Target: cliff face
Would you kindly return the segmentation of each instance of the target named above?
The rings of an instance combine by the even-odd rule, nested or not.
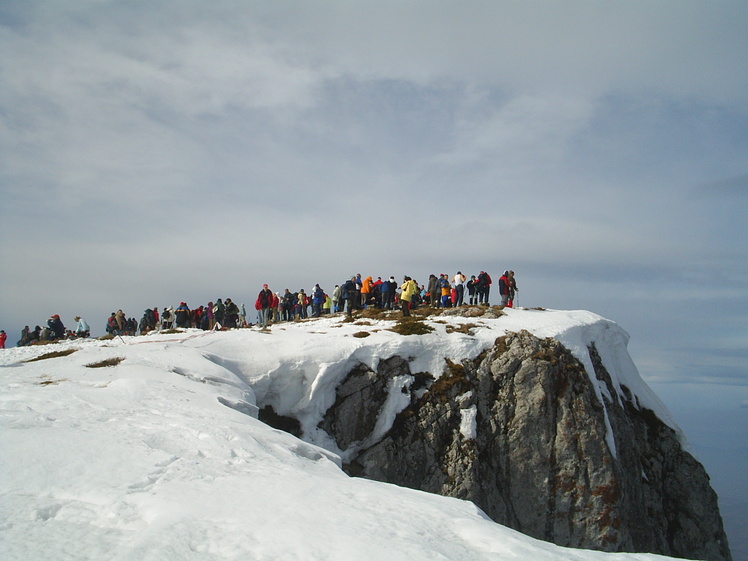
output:
[[[349,473],[474,502],[494,520],[532,536],[565,546],[613,551],[651,552],[694,559],[725,560],[731,559],[715,495],[705,470],[681,445],[674,431],[638,402],[627,387],[616,388],[593,345],[588,349],[596,378],[608,391],[599,391],[580,362],[555,339],[540,339],[525,331],[497,338],[494,346],[475,359],[448,364],[447,372],[436,380],[425,373],[411,373],[407,359],[396,356],[380,361],[376,372],[362,364],[352,370],[336,390],[336,402],[327,411],[320,426],[344,452]],[[387,400],[405,400],[406,404],[384,436],[379,433]]]

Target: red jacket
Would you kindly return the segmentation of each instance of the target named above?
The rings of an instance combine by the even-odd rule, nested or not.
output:
[[[502,275],[499,280],[499,291],[501,295],[505,295],[509,293],[509,282],[506,276]]]

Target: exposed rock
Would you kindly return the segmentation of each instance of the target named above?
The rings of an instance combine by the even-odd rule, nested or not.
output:
[[[349,472],[370,478],[473,501],[495,520],[529,535],[565,546],[613,551],[633,551],[712,560],[731,559],[715,495],[704,468],[682,448],[675,433],[651,412],[640,407],[626,390],[619,397],[594,348],[589,349],[597,379],[607,385],[611,398],[601,402],[583,365],[555,339],[541,340],[525,331],[499,338],[494,347],[475,360],[458,364],[448,363],[448,371],[432,383],[426,375],[410,373],[407,361],[397,356],[381,362],[376,373],[363,366],[356,368],[338,388],[336,402],[328,411],[321,426],[337,443],[341,450],[350,452]],[[371,437],[388,396],[389,379],[411,375],[410,405],[400,412],[388,434],[374,442]]]

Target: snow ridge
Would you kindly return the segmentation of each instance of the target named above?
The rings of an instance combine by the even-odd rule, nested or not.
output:
[[[278,412],[298,415],[306,427],[313,427],[334,398],[335,387],[353,365],[362,362],[375,369],[378,360],[398,355],[410,360],[412,371],[442,372],[445,358],[474,358],[504,332],[527,329],[541,336],[557,336],[582,349],[593,340],[617,384],[629,387],[642,405],[657,404],[620,346],[625,337],[616,325],[586,312],[511,311],[497,320],[447,318],[448,324],[474,323],[473,334],[448,333],[446,323],[431,322],[436,331],[424,336],[398,336],[381,320],[362,325],[345,324],[338,318],[276,326],[270,335],[248,330],[214,333],[191,331],[176,335],[157,334],[109,341],[89,340],[10,349],[0,353],[0,455],[4,469],[0,484],[0,538],[4,560],[58,560],[74,558],[205,560],[259,559],[398,560],[533,558],[539,561],[579,560],[652,561],[663,557],[643,554],[608,554],[566,549],[538,541],[493,523],[471,503],[345,476],[337,455],[256,421],[257,405],[272,403]],[[408,377],[394,381],[391,402],[381,420],[383,431],[403,404],[395,398]],[[63,349],[76,351],[69,355],[30,363],[25,360]],[[114,367],[92,367],[114,357],[122,360]],[[470,410],[465,411],[463,429],[471,434]],[[371,334],[364,339],[352,335],[364,328]]]

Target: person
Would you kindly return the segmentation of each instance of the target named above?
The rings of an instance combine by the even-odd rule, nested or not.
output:
[[[330,315],[332,310],[332,301],[331,297],[327,294],[324,294],[324,302],[322,306],[322,311],[323,315]]]
[[[462,306],[464,302],[464,292],[466,277],[459,270],[453,279],[453,285],[455,292],[455,297],[454,306]]]
[[[332,304],[332,310],[336,313],[340,311],[340,303],[342,295],[342,288],[337,284],[336,284],[332,293],[332,298],[331,296]]]
[[[308,315],[307,313],[307,309],[309,301],[304,289],[302,288],[297,294],[297,303],[298,315],[299,319],[307,319]]]
[[[55,339],[63,339],[65,335],[65,328],[58,314],[55,314],[48,320],[47,324],[52,334]]]
[[[186,328],[189,326],[190,316],[190,310],[186,302],[180,302],[180,304],[174,313],[175,319],[176,327],[181,328]]]
[[[150,324],[153,318],[152,309],[149,308],[145,310],[140,322],[139,327],[141,335],[147,334],[151,329]]]
[[[0,330],[0,349],[5,349],[5,345],[7,338],[7,336],[4,330]]]
[[[256,308],[259,313],[259,325],[262,330],[267,330],[269,322],[270,314],[273,302],[273,292],[269,289],[268,284],[264,284],[262,289],[259,294],[256,303]]]
[[[240,313],[239,307],[230,299],[232,298],[226,298],[224,302],[224,322],[226,327],[230,328],[234,328],[238,326],[238,320]]]
[[[411,316],[410,311],[411,301],[418,289],[416,284],[409,276],[404,276],[404,281],[401,287],[400,299],[402,308],[403,316],[407,317]]]
[[[225,305],[221,298],[218,298],[215,303],[213,309],[214,322],[219,326],[218,329],[222,329],[225,321]]]
[[[106,327],[106,332],[111,335],[121,335],[118,331],[118,325],[116,319],[116,315],[113,311],[110,316],[107,320]]]
[[[439,285],[439,281],[434,273],[430,274],[427,286],[427,290],[429,297],[429,303],[431,307],[439,307],[440,301],[441,289]]]
[[[243,302],[240,306],[239,319],[239,327],[246,327],[246,310],[245,305]],[[276,308],[277,310],[277,305]]]
[[[501,276],[499,280],[499,291],[501,298],[501,306],[508,306],[509,296],[509,289],[508,270],[505,270]]]
[[[343,284],[341,295],[345,303],[346,312],[348,317],[352,317],[354,303],[358,297],[358,293],[356,289],[356,277],[354,276]]]
[[[354,302],[356,309],[360,308],[361,293],[363,284],[363,281],[360,273],[358,273],[355,278],[355,285],[356,297]]]
[[[27,325],[22,329],[21,333],[21,337],[19,341],[17,342],[17,346],[24,346],[30,343],[30,335],[29,326]]]
[[[312,317],[320,317],[322,312],[322,307],[325,301],[325,295],[324,291],[319,284],[315,284],[312,294]]]
[[[469,298],[469,305],[476,305],[477,303],[476,293],[477,287],[477,280],[475,275],[471,275],[470,279],[466,284],[468,292]]]
[[[390,276],[389,280],[385,283],[383,283],[387,285],[387,292],[383,300],[383,307],[387,309],[393,309],[394,305],[394,301],[395,295],[397,288],[397,284],[394,276]]]
[[[451,286],[449,282],[447,274],[441,274],[439,282],[440,286],[441,294],[441,307],[446,308],[451,306]]]
[[[117,327],[120,335],[121,334],[125,333],[126,329],[125,321],[126,319],[124,312],[120,308],[115,314],[115,319],[117,323]]]
[[[84,319],[79,316],[75,316],[74,319],[77,323],[75,331],[75,335],[78,337],[86,338],[90,336],[90,329],[85,319]]]
[[[36,325],[34,330],[33,331],[29,333],[28,344],[31,344],[41,339],[41,334],[42,328],[38,325]]]
[[[478,276],[478,285],[477,289],[478,299],[478,303],[481,304],[489,305],[490,287],[492,283],[492,280],[489,274],[482,270]]]
[[[360,289],[361,296],[360,307],[364,308],[368,308],[369,301],[372,289],[373,279],[371,275],[363,279]]]
[[[508,278],[509,284],[509,299],[507,304],[507,308],[508,307],[512,308],[514,304],[514,299],[518,290],[516,283],[514,270],[509,270]]]
[[[282,310],[282,317],[283,321],[293,321],[294,296],[287,287],[283,295],[281,304]]]
[[[200,323],[199,328],[205,331],[210,330],[210,325],[209,308],[206,304],[206,306],[200,306],[201,310],[200,319]]]
[[[174,311],[172,306],[164,307],[161,315],[162,325],[162,329],[170,329],[173,327],[174,315]]]

